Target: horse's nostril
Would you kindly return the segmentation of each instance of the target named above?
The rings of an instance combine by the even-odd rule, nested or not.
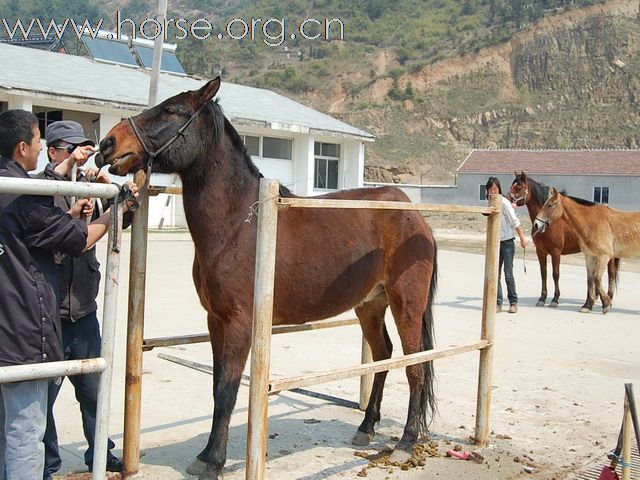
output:
[[[101,151],[104,155],[108,155],[115,145],[115,141],[113,137],[112,136],[108,136],[101,141],[99,146]]]

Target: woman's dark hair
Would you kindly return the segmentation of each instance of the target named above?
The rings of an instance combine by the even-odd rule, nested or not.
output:
[[[500,194],[502,195],[502,191],[500,182],[498,178],[494,176],[490,176],[487,181],[487,182],[485,186],[487,193],[491,187],[491,186],[496,185]]]
[[[36,116],[30,112],[23,110],[16,109],[6,111],[0,114],[0,155],[11,158],[16,147],[19,143],[23,141],[28,144],[32,143],[33,137],[33,127],[38,125],[38,120]]]

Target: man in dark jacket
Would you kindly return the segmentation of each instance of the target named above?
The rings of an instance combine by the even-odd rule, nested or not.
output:
[[[60,313],[62,328],[63,351],[65,361],[99,357],[101,350],[100,328],[98,323],[96,298],[98,293],[100,279],[99,264],[94,246],[78,257],[71,257],[65,254],[59,255],[58,260],[61,267],[60,296]],[[97,180],[103,183],[111,183],[108,175],[98,173],[97,169],[83,167],[94,151],[95,142],[85,137],[82,125],[73,121],[59,121],[48,125],[46,132],[47,154],[50,162],[39,177],[54,180],[70,180],[75,166],[80,167],[81,179]],[[83,457],[85,462],[92,471],[99,378],[99,374],[85,374],[70,377],[81,412],[84,435],[89,445]],[[63,378],[57,378],[50,381],[46,432],[44,437],[45,457],[44,480],[48,480],[60,469],[62,462],[58,447],[58,441],[53,409],[53,405],[61,387]],[[107,471],[122,471],[122,463],[110,450],[115,447],[113,440],[108,440]],[[93,218],[100,216],[100,211],[106,210],[108,204],[99,200],[93,202]],[[69,197],[55,197],[54,202],[64,210],[69,208],[71,201]],[[130,212],[126,212],[125,221],[129,220]]]
[[[72,255],[80,255],[84,249],[91,246],[108,230],[108,217],[89,227],[79,217],[88,202],[80,201],[68,213],[54,206],[52,197],[26,195],[0,194],[0,314],[0,366],[32,364],[63,359],[56,297],[54,287],[56,267],[53,261],[53,251],[63,251]],[[44,460],[42,439],[45,431],[48,379],[0,384],[0,472],[5,468],[7,480],[37,479],[41,474]],[[28,111],[10,110],[0,114],[0,176],[29,179],[28,171],[35,169],[41,146],[37,118]]]

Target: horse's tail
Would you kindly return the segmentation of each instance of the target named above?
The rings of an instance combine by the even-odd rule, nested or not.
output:
[[[617,257],[613,258],[613,268],[608,267],[609,282],[608,282],[611,287],[611,276],[613,273],[613,283],[612,287],[617,291],[619,277],[620,259],[621,258]],[[612,289],[609,293],[612,298],[614,292]]]
[[[435,376],[432,360],[423,364],[423,384],[421,393],[420,404],[421,417],[419,420],[419,436],[425,436],[428,434],[428,428],[435,414],[437,409],[434,386]],[[437,287],[437,246],[434,239],[434,254],[433,267],[427,305],[423,314],[422,335],[422,350],[430,350],[434,348],[433,303]]]

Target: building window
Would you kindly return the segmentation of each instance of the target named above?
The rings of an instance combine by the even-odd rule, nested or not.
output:
[[[340,161],[340,145],[338,144],[315,142],[314,147],[315,163],[314,188],[319,189],[338,189],[338,177]]]
[[[272,137],[262,137],[262,158],[284,159],[291,160],[292,158],[292,140]]]
[[[256,136],[245,135],[241,135],[243,141],[246,147],[247,152],[250,156],[254,156],[259,157],[260,155],[260,137]]]
[[[45,111],[34,112],[34,113],[38,119],[40,132],[42,137],[44,138],[47,126],[52,123],[63,119],[62,110],[43,110]]]
[[[605,186],[595,186],[594,189],[593,199],[594,203],[603,204],[608,204],[609,200],[609,187]]]
[[[487,195],[486,184],[485,186],[484,184],[479,186],[479,200],[482,201],[486,201],[487,199]]]
[[[241,134],[241,137],[250,156],[255,157],[291,160],[292,158],[292,140],[280,138],[270,137],[256,136]]]

